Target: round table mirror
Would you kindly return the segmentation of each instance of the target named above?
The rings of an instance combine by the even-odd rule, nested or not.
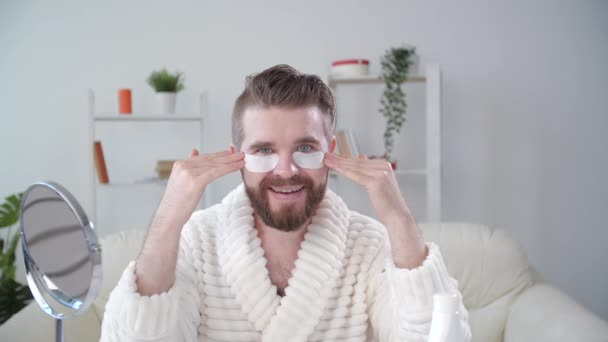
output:
[[[54,182],[41,182],[31,185],[25,192],[21,203],[20,222],[20,230],[28,285],[35,299],[44,312],[56,319],[56,341],[63,341],[63,319],[83,314],[94,300],[101,285],[101,251],[93,225],[88,219],[78,202],[65,188]]]

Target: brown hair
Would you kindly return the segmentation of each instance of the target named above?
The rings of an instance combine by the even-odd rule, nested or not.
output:
[[[318,76],[301,73],[289,65],[281,64],[265,70],[258,74],[253,74],[247,77],[244,90],[235,102],[232,119],[232,137],[234,145],[239,149],[243,140],[242,116],[246,109],[253,106],[267,108],[274,106],[292,109],[307,106],[316,106],[323,114],[328,116],[329,124],[324,128],[329,141],[335,124],[335,102],[334,97],[330,89]]]

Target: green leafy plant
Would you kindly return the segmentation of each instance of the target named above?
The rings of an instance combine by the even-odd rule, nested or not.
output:
[[[380,102],[381,106],[380,111],[386,119],[386,126],[384,134],[385,157],[389,162],[394,162],[392,153],[394,145],[394,136],[399,133],[402,126],[406,119],[405,113],[407,109],[406,96],[401,88],[401,84],[406,81],[410,66],[414,63],[412,59],[415,53],[415,48],[398,47],[387,50],[381,59],[382,75],[384,80],[385,86]]]
[[[20,205],[23,193],[6,197],[6,202],[0,205],[0,229],[6,229],[7,231],[0,240],[0,324],[4,323],[8,319],[28,304],[33,298],[28,286],[19,283],[15,281],[16,266],[15,265],[15,254],[19,241],[19,231],[12,228],[19,220]]]
[[[157,71],[153,71],[147,80],[148,84],[157,92],[171,92],[176,93],[184,89],[183,80],[183,73],[179,72],[173,73],[168,72],[166,68],[162,68],[164,69]]]

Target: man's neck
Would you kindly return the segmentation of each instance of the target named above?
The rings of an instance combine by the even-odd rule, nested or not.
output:
[[[277,288],[277,293],[281,296],[285,295],[285,289],[292,274],[302,242],[307,231],[310,220],[296,230],[289,232],[285,232],[269,226],[264,223],[256,214],[255,217],[255,227],[258,231],[258,235],[261,241],[261,246],[264,251],[264,255],[267,261],[267,267],[271,281]]]

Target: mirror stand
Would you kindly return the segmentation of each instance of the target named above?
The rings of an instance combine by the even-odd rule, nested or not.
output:
[[[56,318],[55,321],[55,338],[56,342],[64,342],[63,325],[63,320],[60,318]]]
[[[92,224],[76,200],[65,188],[54,182],[41,182],[31,185],[25,192],[22,200],[20,216],[20,229],[27,281],[34,298],[43,311],[55,319],[55,338],[57,342],[64,342],[64,320],[84,313],[96,297],[101,285],[101,250]]]

